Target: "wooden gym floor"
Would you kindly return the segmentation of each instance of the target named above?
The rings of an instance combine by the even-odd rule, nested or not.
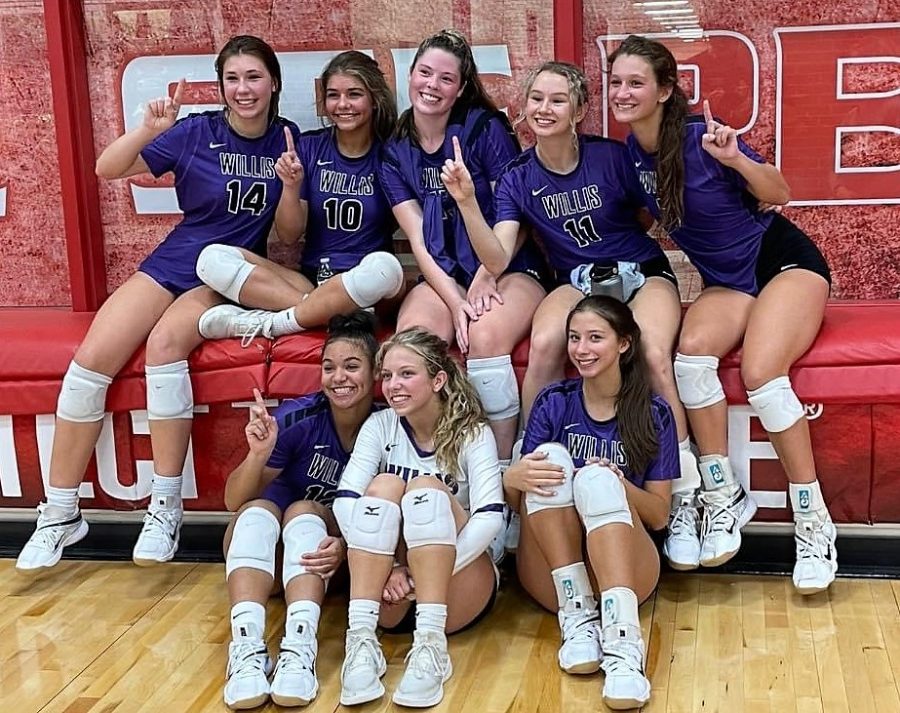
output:
[[[807,599],[794,594],[789,578],[667,574],[654,597],[641,608],[653,696],[645,711],[810,713],[814,711],[898,713],[900,706],[900,581],[840,579],[825,593]],[[131,564],[66,561],[34,581],[15,574],[12,560],[0,560],[0,710],[4,713],[95,713],[224,711],[222,689],[229,636],[228,607],[222,564],[172,564],[147,571]],[[454,673],[438,711],[482,713],[604,711],[600,698],[601,676],[565,676],[557,667],[558,626],[555,617],[539,610],[512,581],[506,581],[493,613],[476,628],[451,639]],[[335,594],[326,604],[320,629],[319,698],[308,708],[313,713],[337,711],[347,596]],[[410,637],[386,636],[382,639],[389,666],[385,681],[389,694],[401,675]],[[274,650],[281,635],[284,605],[273,598],[268,607],[268,640]],[[364,713],[396,708],[386,699],[357,708]],[[260,711],[279,710],[272,704]]]

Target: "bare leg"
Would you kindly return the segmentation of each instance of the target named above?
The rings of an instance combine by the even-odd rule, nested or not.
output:
[[[452,315],[446,305],[434,289],[425,282],[421,282],[410,290],[400,309],[397,320],[397,332],[411,327],[418,326],[428,330],[440,337],[452,345],[455,337],[455,332]],[[464,296],[462,288],[459,288],[460,294]]]
[[[468,357],[472,359],[511,355],[517,344],[528,335],[533,314],[546,294],[538,282],[523,273],[512,273],[502,276],[498,281],[498,289],[505,302],[501,305],[496,304],[470,325],[469,334],[470,343]],[[519,417],[518,413],[513,416],[501,419],[491,418],[490,425],[497,442],[498,454],[501,460],[509,460],[516,435]]]
[[[755,390],[777,377],[787,375],[791,366],[811,346],[821,326],[828,294],[828,286],[825,280],[816,274],[805,270],[794,269],[779,274],[763,289],[752,311],[744,340],[741,373],[747,390]],[[801,418],[785,431],[768,433],[770,438],[791,483],[812,483],[816,478],[815,464],[811,447],[807,419]]]
[[[75,355],[74,361],[86,369],[113,377],[121,370],[174,299],[171,293],[143,273],[136,273],[109,297],[95,317],[85,338]],[[49,481],[52,486],[64,488],[75,488],[82,480],[102,427],[102,421],[83,423],[58,418],[54,435]]]

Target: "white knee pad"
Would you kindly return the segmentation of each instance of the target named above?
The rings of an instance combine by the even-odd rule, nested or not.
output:
[[[193,396],[187,360],[182,360],[177,362],[156,366],[146,366],[147,413],[150,420],[189,419],[193,417]]]
[[[675,358],[674,365],[674,371],[679,398],[687,409],[698,409],[707,407],[725,399],[724,391],[718,376],[718,371],[719,358],[712,356],[691,356],[678,353]]]
[[[766,431],[772,433],[778,433],[786,430],[804,416],[804,408],[793,390],[788,376],[781,376],[770,381],[757,389],[747,391],[748,400]]]
[[[370,496],[362,496],[355,501],[345,536],[349,548],[362,550],[375,554],[394,555],[399,539],[401,515],[400,506],[392,501]]]
[[[236,521],[232,531],[232,538],[226,557],[226,578],[235,570],[241,568],[251,568],[266,572],[274,578],[275,568],[275,553],[280,530],[280,523],[272,513],[261,507],[253,506],[242,511]]]
[[[602,526],[614,523],[620,523],[633,526],[633,521],[624,485],[610,468],[596,464],[583,467],[575,479],[574,490],[575,506],[585,526],[586,534]]]
[[[66,420],[74,422],[96,422],[102,420],[104,415],[106,394],[109,386],[113,381],[112,377],[86,369],[72,360],[64,376],[57,404],[57,416]]]
[[[404,278],[402,266],[394,255],[386,252],[374,252],[364,257],[357,266],[341,274],[342,284],[350,297],[360,308],[366,308],[376,304],[379,300],[395,296],[402,287]]]
[[[528,513],[533,514],[543,509],[569,507],[574,503],[573,485],[574,471],[574,464],[570,455],[565,447],[558,443],[552,442],[539,445],[535,448],[535,452],[541,452],[547,455],[547,462],[563,467],[564,480],[559,486],[555,487],[555,494],[551,496],[543,496],[529,491],[525,493],[525,506]]]
[[[284,546],[282,579],[284,587],[295,577],[307,573],[306,569],[300,562],[303,555],[317,550],[321,542],[328,536],[326,524],[320,516],[310,513],[304,513],[290,520],[284,528],[282,534],[282,539]]]
[[[214,244],[206,247],[202,250],[197,261],[196,270],[197,276],[207,285],[216,291],[234,302],[239,302],[240,291],[255,266],[247,260],[238,248],[225,245]]]
[[[406,493],[401,500],[404,538],[408,549],[429,545],[456,545],[457,531],[449,495],[445,491],[435,488],[419,488]]]
[[[466,364],[468,377],[479,396],[488,418],[493,421],[506,419],[517,415],[520,410],[520,404],[518,386],[510,354],[496,357],[468,359]]]

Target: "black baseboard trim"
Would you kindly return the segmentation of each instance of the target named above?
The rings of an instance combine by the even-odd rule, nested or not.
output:
[[[838,576],[851,577],[900,578],[900,538],[879,536],[847,536],[838,538],[839,564]],[[699,572],[774,575],[791,575],[794,559],[794,538],[788,534],[754,534],[744,534],[741,551],[729,562],[715,569],[700,568]],[[132,549],[141,527],[139,522],[121,523],[100,522],[91,524],[88,536],[84,540],[65,549],[64,558],[71,559],[124,561],[131,559]],[[223,562],[222,541],[226,527],[225,523],[185,523],[182,527],[179,550],[174,561],[185,562]],[[0,525],[0,557],[15,558],[33,531],[33,523],[25,521],[2,521]]]

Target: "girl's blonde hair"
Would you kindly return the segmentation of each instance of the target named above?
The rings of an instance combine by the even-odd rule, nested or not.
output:
[[[450,356],[447,342],[421,327],[414,327],[397,333],[382,344],[376,357],[376,369],[381,370],[387,353],[394,347],[403,347],[415,353],[421,358],[430,377],[434,378],[441,370],[447,374],[447,382],[437,394],[441,402],[441,411],[434,433],[435,453],[438,467],[447,474],[458,476],[460,451],[487,425],[487,420],[477,394],[458,363]]]

